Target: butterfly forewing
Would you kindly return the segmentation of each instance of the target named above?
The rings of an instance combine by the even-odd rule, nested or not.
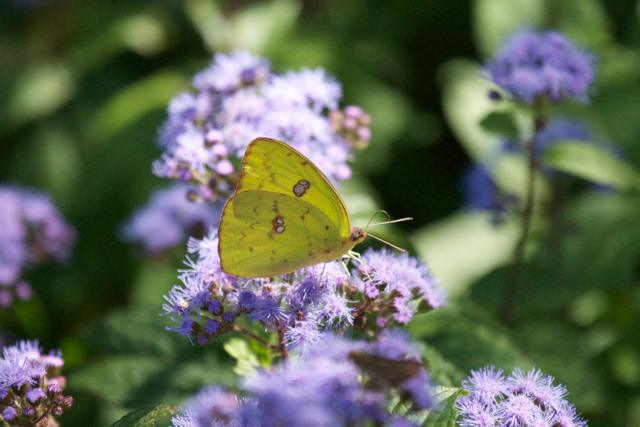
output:
[[[341,256],[341,237],[335,225],[321,210],[309,203],[278,193],[254,190],[240,192],[230,199],[224,209],[219,231],[219,250],[222,269],[228,273],[244,277],[270,276],[289,273],[305,266],[335,259]]]
[[[344,203],[333,186],[321,171],[308,159],[285,143],[276,140],[265,138],[258,138],[249,145],[244,157],[242,175],[236,193],[254,190],[273,192],[287,195],[297,200],[302,200],[320,209],[333,223],[343,237],[349,236],[350,230],[349,217]]]

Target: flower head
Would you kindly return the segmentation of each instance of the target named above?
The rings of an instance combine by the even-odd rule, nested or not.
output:
[[[10,306],[15,298],[22,300],[29,299],[31,295],[31,286],[19,278],[24,270],[38,265],[48,260],[64,261],[69,255],[75,239],[75,232],[64,220],[59,212],[47,196],[32,190],[16,186],[6,185],[0,185],[0,308]]]
[[[278,426],[282,425],[327,426],[380,424],[393,421],[397,425],[407,425],[408,420],[400,416],[393,417],[387,412],[386,400],[393,385],[384,382],[364,380],[371,374],[354,361],[352,354],[356,352],[372,356],[380,354],[379,342],[348,341],[336,335],[326,334],[317,342],[300,349],[289,361],[266,370],[256,370],[241,382],[240,387],[246,397],[240,398],[217,387],[207,388],[188,402],[182,414],[173,418],[173,427],[218,425],[225,426]],[[408,393],[421,410],[431,408],[431,385],[425,370],[421,368],[406,379],[399,387],[404,392]],[[412,347],[404,335],[395,335],[396,342],[406,349]],[[403,362],[405,355],[401,355],[392,362]]]
[[[594,79],[595,69],[594,60],[592,56],[577,48],[563,35],[555,31],[540,32],[522,30],[509,37],[495,57],[487,66],[487,72],[491,80],[520,101],[530,104],[539,99],[557,102],[569,99],[587,100],[589,89]]]
[[[470,376],[462,382],[462,387],[469,391],[468,395],[458,398],[456,404],[461,426],[467,427],[496,426],[577,426],[586,427],[587,423],[576,413],[575,407],[564,399],[567,392],[563,386],[554,384],[553,378],[536,369],[525,371],[519,369],[515,370],[506,378],[502,371],[490,366],[488,366],[476,371],[472,371]]]
[[[306,155],[332,180],[343,180],[352,176],[348,163],[354,148],[363,148],[370,139],[370,118],[358,107],[348,107],[343,111],[339,109],[342,91],[338,82],[321,69],[306,69],[278,74],[272,72],[267,61],[245,52],[215,55],[210,66],[195,76],[193,82],[194,92],[185,92],[178,95],[169,103],[167,119],[161,129],[159,141],[164,153],[154,163],[153,170],[156,175],[194,184],[198,187],[194,193],[204,200],[224,199],[232,192],[239,177],[237,167],[248,144],[257,137],[268,137],[285,141]]]
[[[176,323],[170,329],[202,343],[232,330],[237,319],[242,317],[268,331],[283,333],[287,346],[308,345],[316,341],[321,333],[329,329],[341,329],[352,326],[385,328],[393,323],[408,323],[420,301],[433,309],[445,303],[444,292],[430,274],[426,266],[406,255],[396,255],[386,251],[369,251],[362,256],[359,266],[350,271],[340,262],[332,262],[304,268],[291,274],[266,278],[241,278],[224,273],[220,266],[216,233],[213,229],[209,236],[201,240],[191,239],[188,245],[190,254],[186,262],[187,268],[180,271],[179,282],[165,296],[164,310]],[[366,293],[369,286],[379,291],[376,297]],[[388,320],[382,323],[375,321],[383,318]]]
[[[0,403],[0,413],[5,421],[10,421],[15,425],[32,425],[36,420],[45,418],[49,416],[58,416],[73,404],[70,396],[64,396],[62,391],[64,380],[58,375],[64,362],[59,352],[48,355],[42,353],[37,341],[20,341],[14,345],[3,348],[2,355],[0,359],[0,395],[2,399]]]
[[[127,241],[140,244],[146,253],[155,254],[184,242],[188,236],[202,237],[209,229],[217,224],[220,214],[220,206],[189,201],[188,187],[183,184],[176,184],[167,188],[155,192],[146,206],[137,210],[122,228],[121,233],[123,238]]]

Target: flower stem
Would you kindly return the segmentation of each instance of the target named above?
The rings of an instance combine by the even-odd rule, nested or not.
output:
[[[285,328],[281,325],[279,325],[277,330],[278,332],[278,339],[280,351],[282,357],[285,362],[288,358],[288,351],[286,347],[285,338]]]
[[[527,158],[527,176],[525,205],[522,215],[522,229],[514,251],[513,262],[505,284],[500,315],[501,320],[508,322],[511,320],[524,260],[526,245],[530,232],[533,216],[535,197],[535,173],[539,166],[534,151],[534,145],[539,133],[545,127],[545,121],[542,112],[542,103],[537,101],[534,105],[534,130],[533,134],[525,146],[525,150]]]
[[[233,329],[234,331],[254,340],[266,347],[269,348],[273,349],[273,345],[270,343],[264,338],[241,326],[236,324],[234,324]]]

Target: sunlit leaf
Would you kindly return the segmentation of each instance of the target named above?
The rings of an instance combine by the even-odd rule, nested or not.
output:
[[[67,65],[63,63],[42,63],[34,66],[24,71],[16,83],[13,94],[9,100],[9,109],[13,122],[18,124],[25,121],[32,120],[50,114],[66,103],[73,95],[75,91],[75,83],[73,74]]]
[[[473,5],[473,12],[474,34],[477,46],[482,54],[486,56],[493,54],[506,37],[515,31],[524,27],[539,27],[544,22],[545,14],[545,1],[539,0],[474,0]]]
[[[463,293],[470,284],[480,277],[497,267],[510,262],[520,229],[519,224],[515,222],[505,222],[497,226],[492,222],[490,213],[477,211],[459,212],[447,218],[429,225],[416,232],[411,236],[411,240],[420,258],[424,260],[451,297]]]
[[[593,182],[611,186],[621,191],[640,191],[640,173],[628,163],[602,148],[595,145],[582,142],[574,142],[566,140],[557,143],[545,150],[544,157],[544,162],[555,169],[567,173],[574,175]]]
[[[138,409],[128,414],[112,425],[112,427],[160,427],[169,425],[173,416],[179,413],[180,407],[169,405],[161,405],[154,407],[146,407]]]
[[[436,409],[431,410],[425,420],[421,425],[425,427],[456,427],[457,413],[455,405],[458,397],[464,393],[464,390],[457,388],[439,388],[436,393],[436,397],[438,401]]]
[[[236,374],[240,376],[245,376],[251,373],[260,367],[260,363],[257,357],[253,352],[245,340],[240,338],[231,338],[225,342],[223,347],[228,354],[236,360],[236,364],[233,369]]]
[[[272,0],[268,2],[257,2],[239,11],[228,19],[227,44],[233,49],[246,49],[258,53],[265,53],[268,48],[282,42],[285,37],[293,28],[301,10],[301,3],[291,0]]]
[[[108,138],[142,117],[146,113],[158,109],[164,109],[170,99],[187,86],[187,81],[182,75],[172,71],[165,70],[152,75],[132,84],[118,92],[99,109],[90,124],[93,134],[104,138]]]

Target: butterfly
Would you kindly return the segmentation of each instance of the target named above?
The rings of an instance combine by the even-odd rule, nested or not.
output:
[[[337,191],[325,175],[306,157],[286,143],[268,138],[257,138],[250,143],[243,158],[241,176],[235,192],[227,201],[223,209],[218,231],[218,249],[221,267],[224,272],[241,277],[266,277],[290,273],[307,266],[339,259],[365,238],[367,234],[362,228],[352,227],[346,206]]]

